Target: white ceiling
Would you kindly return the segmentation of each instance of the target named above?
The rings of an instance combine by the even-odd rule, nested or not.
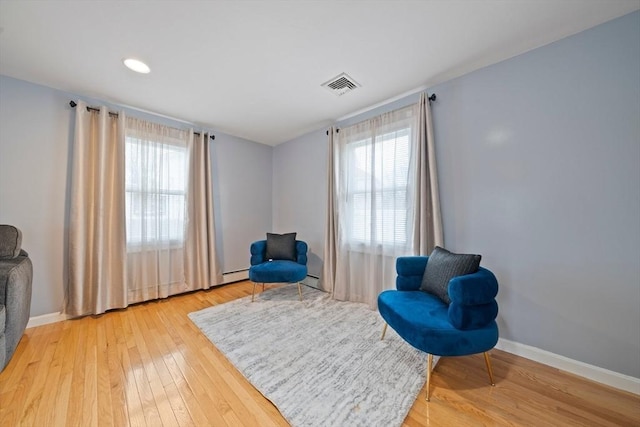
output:
[[[640,0],[528,0],[322,1],[22,1],[0,0],[0,74],[103,100],[165,115],[265,144],[276,145],[332,123],[339,118],[397,96],[431,86],[554,41],[640,8]],[[339,98],[319,85],[344,71],[363,86]],[[134,74],[121,64],[127,56],[144,60],[153,70],[147,75]]]

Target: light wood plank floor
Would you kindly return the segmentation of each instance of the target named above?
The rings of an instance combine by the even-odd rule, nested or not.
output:
[[[187,313],[251,294],[250,282],[234,284],[138,305],[99,316],[82,318],[28,329],[10,363],[0,375],[0,426],[86,426],[101,425],[124,426],[287,426],[275,407],[251,386],[187,318]],[[640,396],[613,389],[498,350],[492,350],[492,357],[496,387],[489,386],[482,355],[442,359],[434,372],[431,403],[425,402],[423,391],[405,420],[404,426],[550,425],[640,426]]]

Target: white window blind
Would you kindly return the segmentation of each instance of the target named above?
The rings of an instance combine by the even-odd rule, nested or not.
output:
[[[407,240],[407,181],[409,165],[409,147],[410,129],[406,128],[394,132],[376,136],[373,143],[370,139],[349,144],[349,169],[348,196],[349,213],[351,217],[350,238],[353,242],[368,243],[375,241],[385,244],[405,244]]]

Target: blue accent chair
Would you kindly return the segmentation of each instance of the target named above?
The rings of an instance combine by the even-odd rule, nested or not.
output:
[[[444,356],[460,356],[478,353],[483,353],[491,385],[495,385],[488,351],[496,345],[499,335],[498,329],[495,319],[499,310],[495,298],[498,291],[498,284],[494,274],[481,266],[476,273],[455,277],[449,281],[448,292],[451,302],[449,306],[438,297],[419,289],[428,260],[427,256],[398,257],[396,264],[397,271],[396,290],[383,291],[378,298],[378,310],[386,323],[384,327],[381,339],[384,339],[387,326],[391,326],[402,338],[414,347],[428,354],[426,400],[430,399],[429,392],[433,355]]]
[[[255,288],[258,283],[262,283],[264,289],[264,283],[297,283],[299,296],[302,301],[302,292],[300,283],[307,275],[307,255],[308,247],[307,242],[296,240],[296,261],[282,260],[270,260],[266,259],[266,240],[259,240],[251,244],[250,250],[251,256],[250,261],[249,278],[253,283],[252,302],[254,301],[255,293]]]

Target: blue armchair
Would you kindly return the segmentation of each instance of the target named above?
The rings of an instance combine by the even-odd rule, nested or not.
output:
[[[402,338],[414,347],[428,354],[426,400],[430,398],[429,392],[433,355],[444,356],[458,356],[483,353],[491,385],[495,385],[488,351],[496,345],[499,334],[495,319],[499,310],[495,298],[498,291],[498,284],[494,274],[481,266],[476,273],[454,277],[449,281],[448,294],[451,301],[449,305],[435,295],[419,290],[429,257],[423,256],[398,257],[396,265],[397,274],[396,290],[383,291],[378,298],[378,308],[381,315],[386,322],[381,339],[384,339],[387,326],[391,326]]]
[[[251,244],[250,250],[251,256],[250,261],[249,278],[253,283],[252,302],[254,301],[255,293],[255,288],[258,283],[262,283],[264,288],[264,283],[297,283],[299,296],[302,301],[302,292],[300,283],[307,275],[307,256],[308,246],[305,241],[295,240],[295,261],[291,260],[270,260],[266,258],[267,240],[259,240]]]

